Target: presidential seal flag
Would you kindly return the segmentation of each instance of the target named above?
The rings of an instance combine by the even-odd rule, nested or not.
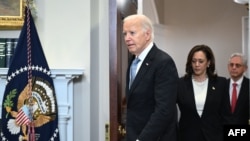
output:
[[[18,43],[7,74],[6,83],[2,104],[2,118],[1,122],[2,126],[1,134],[0,134],[2,141],[59,141],[58,116],[58,111],[55,91],[53,81],[50,75],[51,73],[44,54],[39,38],[30,10],[27,6],[25,9],[25,20],[19,38]]]

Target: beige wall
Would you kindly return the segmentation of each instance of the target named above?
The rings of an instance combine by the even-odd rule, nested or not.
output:
[[[190,0],[186,1],[172,0],[155,0],[155,5],[159,7],[157,11],[159,16],[159,23],[165,26],[165,39],[164,44],[160,44],[159,47],[166,51],[173,57],[176,62],[177,67],[180,75],[185,74],[185,64],[187,55],[189,51],[194,45],[199,44],[205,44],[211,47],[214,52],[216,59],[216,66],[218,74],[223,76],[228,77],[227,68],[226,66],[228,58],[232,52],[242,52],[242,16],[248,16],[248,12],[245,6],[234,3],[233,0]],[[151,15],[152,11],[144,10],[144,14]],[[148,0],[144,0],[146,1],[151,2]]]

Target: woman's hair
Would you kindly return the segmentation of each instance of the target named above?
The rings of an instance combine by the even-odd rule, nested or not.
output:
[[[197,45],[193,47],[190,51],[187,58],[186,67],[186,73],[184,77],[186,78],[190,78],[194,72],[192,66],[192,61],[193,57],[196,52],[201,51],[205,54],[207,61],[211,61],[210,62],[209,66],[208,66],[206,71],[207,75],[209,78],[213,78],[217,77],[217,73],[215,71],[215,58],[213,53],[210,47],[206,45]]]

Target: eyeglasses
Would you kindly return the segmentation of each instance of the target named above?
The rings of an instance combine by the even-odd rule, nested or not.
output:
[[[242,64],[238,64],[230,63],[229,66],[233,68],[235,66],[237,68],[239,68],[243,66]]]

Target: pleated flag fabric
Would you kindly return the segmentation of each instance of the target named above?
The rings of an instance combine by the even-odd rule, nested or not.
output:
[[[50,75],[51,73],[44,54],[36,28],[29,8],[25,7],[25,20],[19,38],[18,43],[7,74],[7,80],[2,103],[2,113],[1,122],[2,126],[1,135],[2,141],[22,141],[26,140],[33,141],[60,141],[58,125],[58,110],[56,96],[53,81]]]

